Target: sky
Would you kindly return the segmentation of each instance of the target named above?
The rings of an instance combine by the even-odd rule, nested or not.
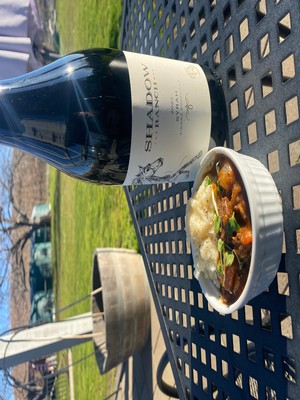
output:
[[[9,329],[10,329],[10,317],[9,302],[9,298],[7,298],[7,301],[1,301],[0,304],[0,334],[1,334]],[[3,400],[13,400],[14,398],[13,391],[11,386],[7,384],[5,377],[4,371],[0,370],[0,400],[2,396]],[[8,289],[8,280],[6,283]]]
[[[9,294],[9,271],[7,277],[4,284],[4,288],[2,289],[2,293],[7,293],[7,296],[4,295],[0,297],[0,335],[10,329],[10,317]],[[4,400],[10,400],[14,399],[13,392],[12,388],[6,382],[4,372],[0,369],[0,400],[2,400],[1,395]],[[0,160],[5,160],[9,156],[10,148],[0,145]],[[0,259],[1,261],[1,256]]]

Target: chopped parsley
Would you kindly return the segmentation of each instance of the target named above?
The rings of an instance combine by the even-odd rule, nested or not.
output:
[[[229,219],[228,222],[225,227],[225,231],[228,237],[234,236],[232,235],[240,230],[240,226],[237,221],[235,217],[234,213],[234,211],[232,215]]]
[[[213,183],[212,179],[208,176],[206,176],[204,181],[205,187],[206,187],[212,184]]]
[[[219,233],[221,228],[221,220],[219,216],[220,215],[215,214],[214,223],[214,228],[216,233]]]
[[[217,271],[220,269],[220,263],[223,270],[223,266],[226,267],[228,267],[232,265],[234,261],[235,256],[233,251],[225,245],[225,243],[220,237],[218,240],[218,241],[219,263],[217,269]],[[219,276],[220,274],[220,273],[216,272],[218,273]]]

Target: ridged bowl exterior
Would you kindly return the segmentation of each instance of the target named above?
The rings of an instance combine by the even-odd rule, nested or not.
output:
[[[204,157],[202,161],[194,184],[193,191],[197,190],[207,173],[211,168],[214,162],[215,158],[222,155],[227,157],[234,163],[240,174],[244,184],[248,199],[251,217],[253,239],[251,261],[248,278],[244,289],[240,297],[232,304],[228,306],[220,301],[220,292],[211,281],[200,274],[199,281],[203,293],[213,308],[223,314],[228,314],[233,312],[247,304],[252,298],[260,294],[271,284],[277,273],[282,253],[283,231],[283,220],[281,199],[274,181],[271,175],[261,162],[254,158],[238,153],[230,149],[221,147],[217,147],[210,150]],[[197,263],[197,259],[192,246],[192,253],[194,258],[194,262]]]

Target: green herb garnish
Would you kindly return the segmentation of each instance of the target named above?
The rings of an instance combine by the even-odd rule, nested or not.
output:
[[[222,239],[218,239],[218,251],[220,254],[221,256],[222,254],[225,249],[225,244],[223,240]]]
[[[231,252],[232,253],[226,252],[224,254],[224,263],[225,267],[228,267],[232,265],[234,261],[234,254]]]
[[[213,183],[212,179],[208,176],[206,176],[204,181],[205,187],[206,187],[212,184]]]
[[[219,277],[222,277],[223,270],[223,266],[221,260],[219,260],[217,267],[217,268],[216,272]]]
[[[240,230],[240,226],[237,221],[233,213],[231,217],[229,219],[227,224],[226,225],[225,229],[226,235],[231,237],[235,233],[239,231]]]
[[[221,220],[219,216],[220,215],[215,214],[214,223],[214,228],[216,233],[219,233],[221,229]]]
[[[222,239],[218,238],[218,243],[219,261],[217,267],[216,272],[219,277],[223,277],[223,271],[224,271],[226,267],[230,267],[233,263],[235,258],[235,255],[233,251],[225,245],[225,243]],[[224,285],[224,282],[221,282],[222,285]],[[228,250],[230,251],[226,251],[226,247]]]

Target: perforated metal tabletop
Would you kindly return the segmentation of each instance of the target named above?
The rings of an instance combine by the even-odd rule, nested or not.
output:
[[[278,274],[269,289],[249,303],[246,307],[229,316],[220,315],[209,306],[193,276],[192,256],[185,235],[185,206],[191,193],[191,184],[141,186],[127,188],[126,192],[139,240],[150,284],[179,394],[181,399],[282,399],[296,400],[300,398],[300,341],[300,257],[300,116],[299,112],[300,72],[300,2],[296,0],[128,0],[124,2],[122,49],[206,64],[217,73],[223,83],[228,111],[229,131],[227,146],[258,159],[270,170],[282,197],[284,214],[284,248]]]

